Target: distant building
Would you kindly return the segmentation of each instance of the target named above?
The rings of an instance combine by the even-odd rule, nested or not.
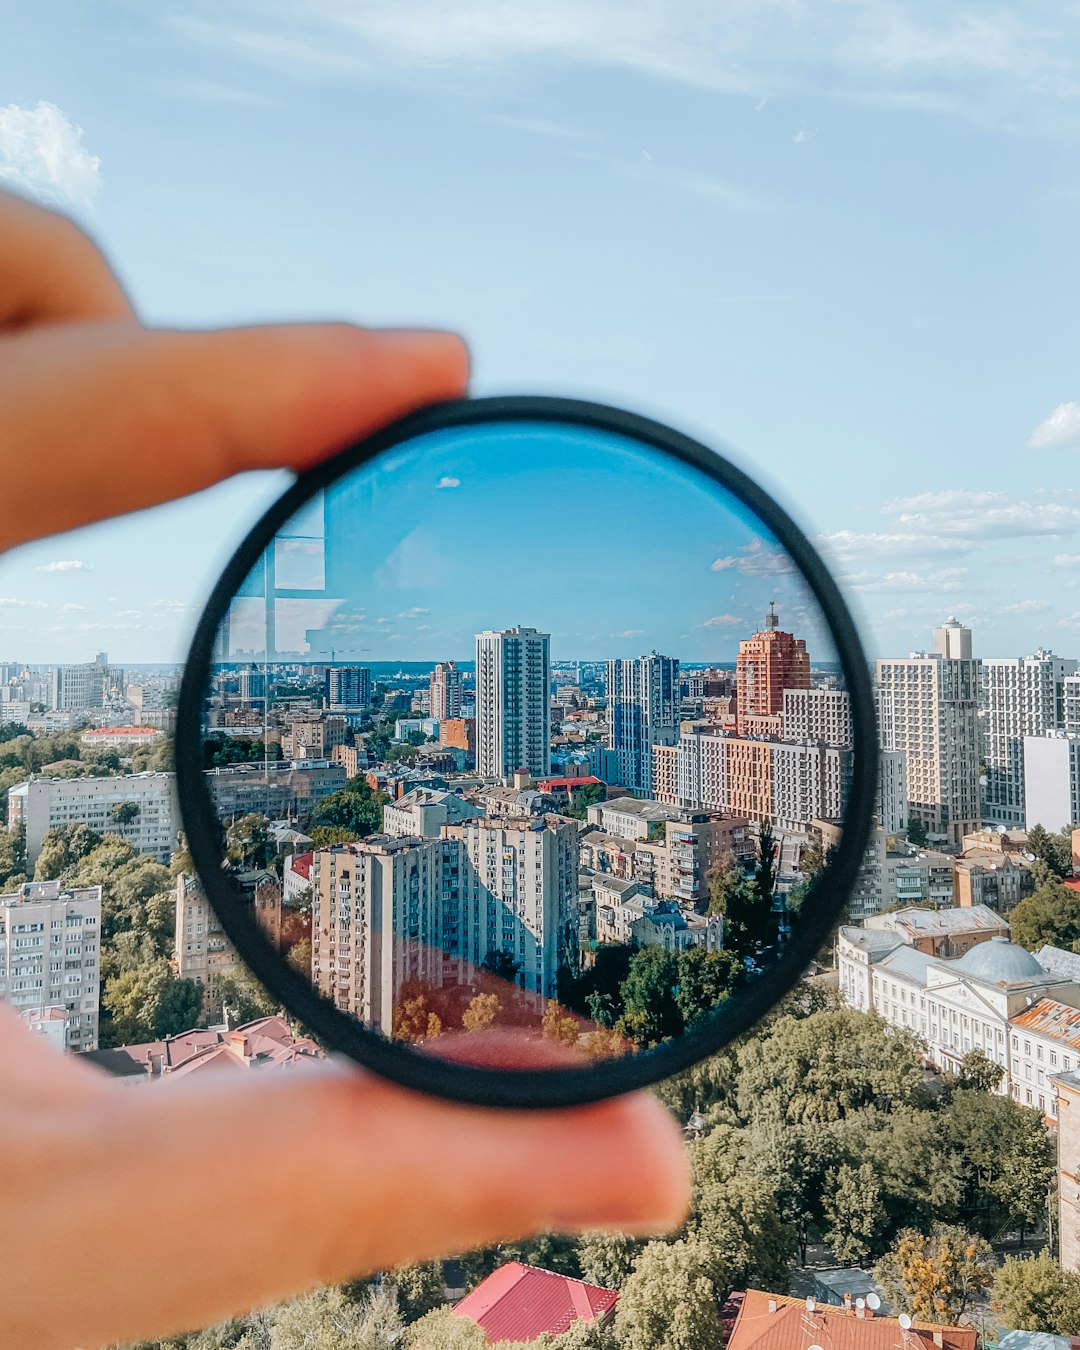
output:
[[[328,707],[332,710],[339,708],[357,709],[365,707],[371,702],[371,670],[363,666],[329,666],[326,676],[326,695]]]
[[[1080,1073],[1076,1066],[1077,1060],[1068,1071],[1063,1070],[1053,1077],[1052,1084],[1056,1099],[1059,1215],[1058,1239],[1059,1247],[1059,1263],[1064,1271],[1080,1272]]]
[[[290,722],[281,738],[282,755],[287,761],[328,760],[337,746],[346,744],[350,736],[345,718],[338,716],[322,716],[313,718],[301,718]]]
[[[994,911],[984,906],[963,909],[925,909],[914,907],[879,915],[866,919],[864,929],[895,933],[903,943],[924,954],[948,960],[959,958],[974,946],[996,937],[1009,938],[1010,925]]]
[[[1034,893],[1035,883],[1030,861],[1024,850],[1027,840],[1024,831],[1001,832],[994,830],[984,830],[963,837],[962,852],[954,861],[954,879],[956,903],[961,906],[984,904],[1002,914],[1007,914],[1019,901]]]
[[[53,667],[50,673],[49,706],[56,711],[86,710],[103,707],[106,670],[106,664],[94,663]]]
[[[906,760],[905,752],[897,750],[880,750],[879,755],[878,787],[875,808],[876,823],[886,834],[897,835],[905,833],[908,827],[909,817]]]
[[[464,981],[495,950],[518,962],[520,987],[544,998],[555,995],[557,968],[578,945],[578,867],[576,822],[550,817],[468,819],[434,839],[380,836],[315,851],[312,869],[312,975],[318,990],[366,1024],[390,1033],[399,991],[406,982],[417,981],[441,988],[446,981]]]
[[[930,831],[958,847],[962,837],[979,827],[978,663],[971,657],[971,631],[951,618],[933,633],[933,652],[912,654],[908,659],[891,658],[877,661],[876,678],[881,748],[905,753],[910,814]]]
[[[653,788],[653,746],[674,744],[678,736],[679,664],[676,658],[654,654],[637,658],[609,660],[606,666],[606,725],[607,745],[614,752],[617,782],[643,797],[651,797]]]
[[[661,838],[666,821],[679,819],[679,808],[652,800],[633,797],[618,797],[592,805],[587,810],[587,821],[608,833],[627,839],[647,839],[651,832],[657,832]]]
[[[544,1334],[559,1335],[578,1320],[594,1321],[603,1326],[612,1320],[619,1292],[514,1261],[499,1267],[453,1307],[454,1315],[471,1319],[483,1329],[489,1342],[532,1342]],[[975,1350],[973,1346],[958,1346],[956,1350]]]
[[[457,717],[444,720],[439,723],[439,742],[441,746],[464,752],[465,767],[470,768],[475,766],[476,758],[476,719],[472,717]]]
[[[786,691],[810,690],[810,660],[805,641],[781,629],[774,605],[770,607],[763,629],[740,642],[736,666],[736,708],[737,728],[740,734],[746,732],[751,718],[776,717],[783,714]]]
[[[453,661],[438,662],[431,675],[429,686],[429,705],[430,715],[438,724],[446,720],[460,718],[462,713],[463,689],[461,671]]]
[[[269,819],[294,818],[308,814],[321,798],[344,788],[347,774],[343,765],[321,761],[305,761],[298,763],[240,764],[211,769],[206,772],[206,781],[217,812],[222,818],[237,817],[251,813],[264,815]]]
[[[63,1038],[64,1049],[75,1050],[95,1049],[98,1036],[101,908],[101,887],[67,888],[55,880],[25,883],[14,892],[0,897],[0,1000],[20,1012],[33,1028],[51,1039]]]
[[[438,838],[443,826],[459,824],[465,820],[484,817],[485,811],[454,792],[418,787],[384,807],[382,825],[384,833],[393,838],[410,837],[431,839]]]
[[[202,1020],[208,1023],[219,1021],[225,1014],[218,981],[220,976],[241,970],[243,966],[238,954],[226,935],[197,878],[182,873],[177,877],[174,942],[176,972],[179,977],[196,980],[203,988]],[[234,878],[245,894],[251,911],[274,951],[280,949],[282,924],[282,886],[269,870],[236,874]]]
[[[91,749],[118,750],[129,750],[161,741],[165,734],[159,729],[141,726],[112,727],[92,728],[80,733],[80,743]]]
[[[486,776],[505,781],[521,768],[536,778],[550,773],[550,636],[534,628],[517,627],[500,631],[486,631],[476,636],[476,711],[477,771]]]
[[[270,1016],[230,1029],[224,1028],[195,1029],[157,1041],[90,1053],[86,1059],[125,1083],[139,1085],[165,1077],[183,1076],[210,1071],[292,1070],[316,1064],[326,1057],[314,1041],[295,1036],[283,1017]]]
[[[1041,737],[1064,726],[1064,690],[1066,678],[1076,674],[1078,661],[1057,657],[1050,652],[1041,650],[1024,658],[983,658],[979,664],[979,717],[983,759],[985,764],[981,811],[984,821],[1008,827],[1021,827],[1025,822],[1025,772],[1024,743],[1026,737]]]
[[[35,777],[8,790],[8,828],[26,827],[27,870],[32,870],[41,850],[42,842],[47,829],[83,823],[100,834],[119,834],[139,852],[152,855],[160,862],[167,863],[176,844],[179,817],[175,803],[174,774],[165,772],[146,772],[137,774],[77,778]]]

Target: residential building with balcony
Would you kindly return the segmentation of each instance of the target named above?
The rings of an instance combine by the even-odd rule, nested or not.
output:
[[[150,854],[166,864],[176,846],[179,815],[175,800],[174,774],[165,772],[146,772],[137,774],[78,778],[35,777],[8,790],[8,829],[26,825],[27,870],[32,870],[41,850],[42,842],[47,829],[83,823],[100,834],[118,834],[140,853]]]

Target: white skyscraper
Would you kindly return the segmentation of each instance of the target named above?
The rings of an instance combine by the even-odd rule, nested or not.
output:
[[[678,659],[654,654],[637,658],[608,660],[607,665],[607,745],[615,752],[617,781],[637,794],[648,797],[652,791],[652,746],[657,745],[675,745],[679,732],[679,664]]]
[[[979,827],[979,748],[977,718],[978,662],[971,658],[971,631],[952,619],[934,631],[934,652],[912,654],[909,658],[878,660],[876,674],[881,748],[905,752],[910,815],[958,847],[963,836]]]
[[[1077,672],[1077,660],[1060,658],[1042,649],[1029,657],[984,659],[980,662],[979,711],[982,755],[987,771],[982,793],[982,819],[987,822],[1014,828],[1024,826],[1025,812],[1024,737],[1041,737],[1065,725],[1064,694],[1068,678]]]
[[[477,773],[505,780],[520,768],[536,778],[550,772],[550,636],[531,627],[518,627],[500,631],[487,631],[476,635],[476,715]]]
[[[1039,824],[1053,832],[1080,821],[1080,738],[1058,731],[1039,736],[1024,737],[1023,744],[1025,791],[1025,810],[1024,827],[1030,829]]]

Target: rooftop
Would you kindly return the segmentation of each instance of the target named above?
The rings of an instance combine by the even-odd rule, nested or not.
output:
[[[1033,1033],[1045,1035],[1080,1049],[1080,1010],[1050,998],[1041,998],[1030,1007],[1012,1019],[1014,1025]]]
[[[1001,916],[987,906],[981,905],[960,908],[932,909],[913,907],[874,917],[867,922],[869,927],[887,927],[899,932],[911,935],[913,939],[1001,930],[1010,927]]]
[[[512,1261],[498,1268],[454,1307],[455,1315],[468,1317],[480,1325],[491,1343],[507,1340],[532,1341],[544,1333],[558,1334],[565,1331],[577,1320],[608,1320],[618,1299],[617,1291],[590,1284],[539,1268]]]
[[[593,809],[630,815],[646,821],[663,821],[677,819],[679,814],[678,808],[655,800],[624,796],[596,804]]]
[[[914,1323],[905,1336],[896,1319],[872,1314],[868,1310],[840,1307],[792,1298],[747,1289],[726,1350],[806,1350],[813,1344],[827,1346],[831,1350],[894,1350],[905,1343],[913,1350],[933,1349],[938,1344],[945,1350],[976,1350],[976,1333],[974,1329]]]
[[[1010,986],[1033,982],[1046,983],[1048,974],[1031,953],[1002,937],[993,937],[988,941],[974,946],[954,963],[957,970],[989,983]]]
[[[1080,955],[1051,945],[1045,944],[1036,954],[1036,959],[1042,968],[1063,978],[1080,983]]]

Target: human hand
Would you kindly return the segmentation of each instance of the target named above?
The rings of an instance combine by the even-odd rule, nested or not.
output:
[[[685,1151],[675,1125],[654,1100],[641,1094],[574,1110],[526,1113],[468,1108],[421,1097],[350,1066],[326,1065],[289,1074],[257,1073],[240,1081],[193,1077],[132,1089],[33,1038],[10,1010],[0,1007],[0,1154],[6,1162],[0,1205],[0,1350],[85,1347],[162,1335],[212,1322],[305,1289],[548,1229],[656,1232],[679,1224],[689,1199]],[[450,334],[369,332],[343,325],[295,325],[196,334],[143,329],[101,255],[71,223],[0,193],[0,442],[4,464],[0,548],[195,491],[242,469],[304,466],[415,407],[463,394],[467,377],[466,349]]]

